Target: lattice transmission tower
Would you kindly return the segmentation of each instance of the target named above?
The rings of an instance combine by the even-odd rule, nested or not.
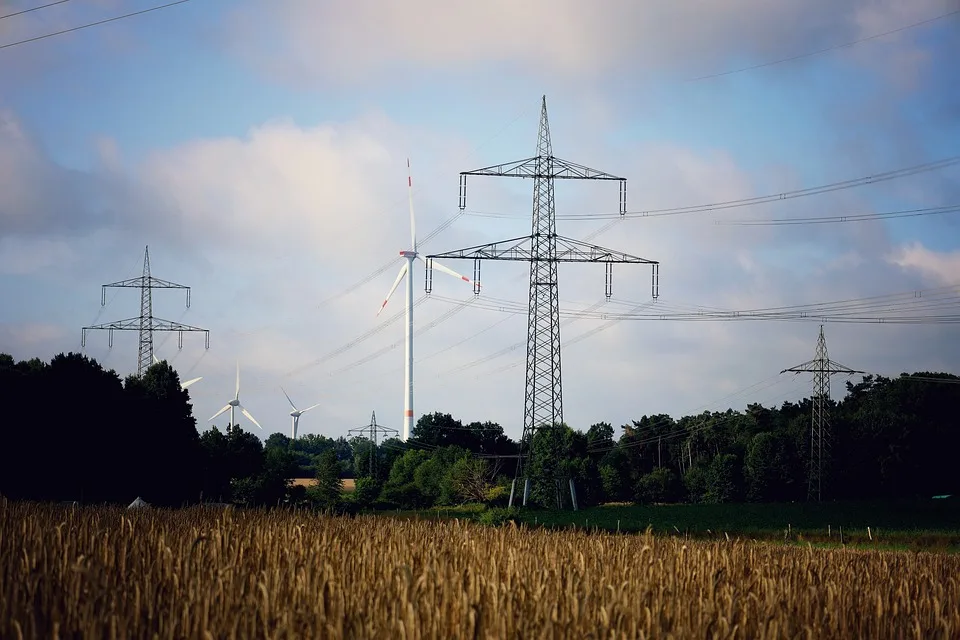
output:
[[[399,436],[399,431],[395,429],[379,425],[376,420],[375,411],[373,411],[370,424],[350,429],[347,435],[360,435],[368,438],[373,444],[370,450],[370,469],[371,477],[375,477],[377,465],[376,463],[378,455],[377,450],[379,436],[383,436],[390,435]]]
[[[85,346],[87,330],[107,330],[109,334],[108,343],[113,348],[113,331],[139,331],[139,343],[137,375],[141,376],[153,363],[153,333],[157,331],[178,331],[178,347],[182,349],[183,339],[183,332],[203,332],[205,336],[205,348],[209,349],[209,330],[154,317],[152,307],[152,289],[181,289],[186,291],[186,308],[190,308],[191,298],[190,287],[156,278],[151,275],[150,266],[149,249],[147,245],[144,255],[142,276],[102,285],[101,306],[106,306],[106,288],[139,288],[141,293],[141,309],[138,317],[95,325],[82,328],[82,346]]]
[[[480,264],[483,259],[530,262],[527,342],[523,431],[515,476],[510,498],[512,506],[517,478],[524,478],[523,502],[526,506],[530,485],[529,478],[524,476],[524,447],[529,449],[535,430],[561,425],[563,418],[561,371],[561,352],[557,269],[560,262],[605,263],[605,294],[608,299],[612,296],[612,264],[617,263],[648,264],[652,266],[652,296],[658,297],[658,262],[560,236],[556,232],[554,181],[560,179],[619,181],[621,217],[626,213],[626,179],[555,157],[553,153],[545,99],[543,95],[539,127],[537,153],[534,157],[460,173],[459,208],[466,209],[467,176],[495,176],[533,179],[532,229],[530,235],[428,256],[425,289],[429,294],[432,287],[432,259],[474,259],[475,294],[480,292]]]
[[[844,374],[849,375],[865,372],[852,369],[829,359],[824,333],[821,325],[814,359],[782,371],[780,373],[793,372],[812,372],[814,386],[812,402],[810,466],[808,477],[808,500],[822,501],[823,484],[829,474],[831,443],[831,435],[829,409],[830,393],[830,376],[834,374]]]

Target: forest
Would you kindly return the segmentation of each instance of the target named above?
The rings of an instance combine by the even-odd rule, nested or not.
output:
[[[506,436],[500,424],[478,421],[466,423],[440,411],[421,416],[409,441],[303,435],[295,441],[278,432],[263,440],[235,425],[198,432],[188,392],[180,388],[177,372],[164,361],[151,366],[142,377],[121,377],[84,355],[69,353],[42,360],[18,361],[0,353],[0,389],[3,396],[4,445],[0,451],[0,494],[11,499],[129,504],[137,496],[154,505],[177,506],[206,502],[348,510],[414,508],[471,503],[505,505],[516,466],[518,443]],[[618,427],[600,421],[581,430],[565,424],[539,430],[530,443],[526,463],[535,506],[569,508],[570,492],[557,490],[558,483],[574,479],[580,508],[610,502],[649,504],[688,502],[713,503],[805,501],[809,463],[812,401],[806,399],[772,408],[757,404],[688,416],[646,415]],[[823,500],[901,500],[959,493],[960,480],[951,462],[960,445],[957,410],[960,405],[960,377],[944,373],[919,372],[894,378],[863,376],[859,382],[847,382],[844,397],[830,402],[832,441]],[[341,491],[343,478],[357,479],[353,493]],[[305,476],[317,479],[308,489],[291,481]]]

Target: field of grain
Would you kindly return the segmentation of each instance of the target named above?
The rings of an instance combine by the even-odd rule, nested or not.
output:
[[[312,487],[317,485],[317,481],[316,478],[311,478],[296,478],[292,479],[291,484],[294,486]],[[356,485],[355,486],[356,480],[353,478],[342,478],[341,490],[345,493],[351,493],[355,491]]]
[[[695,542],[649,536],[484,527],[466,521],[332,517],[311,513],[200,508],[171,510],[41,506],[0,501],[0,638],[534,638],[955,638],[960,636],[960,557],[930,554],[805,549],[736,541]]]

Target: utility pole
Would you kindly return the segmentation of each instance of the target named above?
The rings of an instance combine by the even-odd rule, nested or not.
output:
[[[812,404],[810,466],[808,478],[808,500],[822,501],[822,487],[830,465],[831,436],[829,411],[830,393],[830,376],[834,374],[844,374],[849,375],[866,372],[851,369],[829,359],[822,324],[821,326],[814,359],[782,371],[780,373],[793,372],[812,372],[814,376],[814,387]]]
[[[630,255],[557,235],[554,192],[554,181],[558,179],[598,180],[618,181],[620,185],[620,215],[626,213],[626,179],[557,158],[553,153],[544,95],[540,117],[537,156],[460,173],[459,208],[465,210],[467,175],[524,178],[533,178],[532,232],[528,236],[427,256],[426,289],[429,294],[432,287],[432,262],[433,258],[456,259],[472,259],[474,263],[474,293],[480,294],[480,262],[485,259],[530,262],[526,369],[523,432],[510,501],[512,507],[517,478],[524,477],[523,506],[527,504],[530,482],[524,474],[523,449],[529,448],[536,429],[559,427],[563,420],[557,267],[560,262],[605,263],[605,294],[608,299],[612,296],[612,265],[616,263],[652,264],[652,296],[658,297],[658,262]]]
[[[83,327],[81,345],[85,346],[87,330],[105,330],[109,332],[108,345],[112,348],[114,330],[139,332],[139,347],[137,375],[140,378],[153,363],[153,332],[158,331],[178,331],[178,348],[182,348],[183,332],[203,332],[205,336],[205,348],[209,350],[209,330],[153,317],[152,304],[152,289],[182,289],[186,291],[186,308],[190,307],[190,287],[156,278],[151,275],[150,268],[149,250],[148,245],[145,249],[142,276],[102,285],[101,306],[106,306],[106,288],[139,288],[141,293],[141,311],[138,317],[91,326]]]
[[[380,435],[399,435],[399,431],[395,429],[390,428],[377,424],[374,410],[372,415],[370,424],[348,430],[348,435],[358,435],[366,437],[374,444],[370,451],[370,469],[371,477],[376,477],[376,466],[378,439]]]

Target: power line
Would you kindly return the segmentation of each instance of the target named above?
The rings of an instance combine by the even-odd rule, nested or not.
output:
[[[38,36],[6,44],[0,45],[0,49],[11,47],[77,31],[84,29],[109,23],[155,11],[188,2],[191,0],[177,0],[166,4],[102,20]]]
[[[929,312],[947,308],[960,310],[960,284],[944,287],[828,302],[737,310],[708,309],[678,310],[676,305],[657,301],[656,305],[665,307],[663,312],[637,313],[633,311],[619,312],[561,309],[560,315],[569,318],[587,318],[607,320],[727,321],[760,320],[801,321],[814,321],[843,323],[892,324],[960,324],[960,313],[936,315]],[[476,308],[515,315],[525,313],[524,305],[518,301],[487,301],[480,299],[471,305]],[[444,302],[458,304],[457,300],[434,294],[434,299]],[[620,305],[635,305],[644,303],[616,301]],[[915,315],[889,315],[911,310]]]
[[[715,225],[728,226],[770,226],[808,224],[821,224],[855,222],[874,220],[881,220],[935,215],[960,211],[960,204],[936,207],[896,211],[859,214],[850,214],[831,216],[766,219],[715,221]]]
[[[0,19],[4,19],[21,15],[25,14],[42,9],[57,5],[65,3],[71,0],[57,0],[57,1],[42,5],[31,8],[18,11],[4,15],[0,16]]]
[[[938,21],[959,14],[960,10],[955,10],[918,22],[906,25],[892,30],[858,39],[853,41],[831,46],[817,50],[740,68],[693,78],[683,82],[693,82],[721,77],[801,59],[840,49],[847,48],[866,42]]]
[[[662,217],[714,211],[755,205],[827,193],[891,180],[949,167],[960,164],[960,155],[876,174],[800,189],[765,195],[726,201],[681,207],[619,212],[580,213],[557,215],[557,219],[576,220],[609,219]],[[468,215],[480,217],[501,218],[521,218],[519,214],[477,211],[467,211]]]

